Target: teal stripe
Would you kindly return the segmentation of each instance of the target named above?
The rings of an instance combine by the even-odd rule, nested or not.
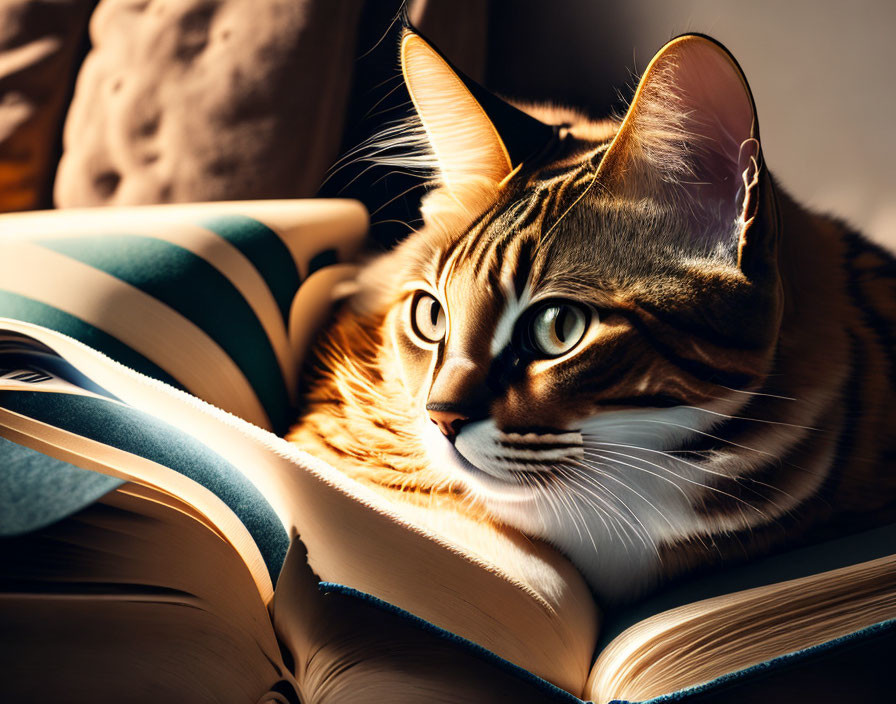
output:
[[[40,244],[103,271],[132,285],[168,306],[196,324],[228,354],[249,381],[277,433],[282,434],[293,420],[285,381],[269,338],[251,307],[230,281],[207,261],[186,249],[166,241],[144,236],[128,235],[103,235],[72,238],[56,238],[40,240]]]
[[[9,291],[0,290],[0,317],[6,317],[42,326],[72,337],[128,367],[183,390],[182,385],[173,377],[142,355],[116,338],[70,314],[35,300]]]
[[[309,261],[308,270],[308,276],[325,267],[338,263],[338,252],[334,249],[326,249],[313,256]]]
[[[301,282],[301,278],[290,250],[274,231],[259,221],[243,215],[221,215],[200,220],[198,224],[212,231],[235,246],[252,264],[266,282],[281,312],[285,324],[288,324],[290,307]]]
[[[289,545],[289,537],[276,514],[261,492],[236,468],[207,446],[173,426],[137,409],[94,397],[31,391],[0,391],[0,406],[34,419],[144,458],[170,468],[197,482],[211,491],[233,511],[246,528],[259,548],[272,580],[275,585]]]

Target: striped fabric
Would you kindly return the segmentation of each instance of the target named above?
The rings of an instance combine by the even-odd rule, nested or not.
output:
[[[136,408],[100,396],[23,390],[0,390],[0,409],[5,409],[61,430],[75,438],[80,437],[107,445],[132,458],[141,458],[170,469],[205,487],[234,513],[245,528],[259,552],[272,585],[276,583],[290,541],[276,513],[255,485],[228,461],[214,450],[178,428]],[[32,453],[34,457],[29,486],[31,503],[41,502],[45,518],[59,519],[89,504],[121,482],[94,472],[84,472],[79,483],[69,481],[82,495],[48,503],[46,495],[50,488],[74,468],[48,456]],[[113,480],[90,493],[82,485],[89,480],[98,485],[103,478]],[[5,518],[0,521],[0,535],[13,534],[23,531],[6,529]],[[27,448],[4,442],[21,454],[30,452]],[[0,486],[13,484],[4,476]],[[36,521],[28,530],[41,526]]]
[[[304,321],[291,318],[293,302],[301,285],[323,267],[352,260],[366,231],[367,219],[363,207],[354,202],[317,200],[231,203],[58,211],[0,217],[0,315],[44,326],[77,339],[133,369],[177,387],[273,432],[283,433],[291,421],[298,366],[302,351],[295,348],[293,327]]]

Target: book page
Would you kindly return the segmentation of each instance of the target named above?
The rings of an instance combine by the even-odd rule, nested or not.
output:
[[[885,556],[793,579],[794,569],[809,570],[811,562],[800,565],[806,549],[764,561],[778,562],[783,581],[769,581],[774,566],[756,565],[756,574],[749,578],[764,585],[702,599],[697,596],[735,581],[749,566],[732,570],[732,575],[700,580],[692,588],[696,600],[645,617],[626,628],[601,650],[588,681],[587,695],[597,703],[620,699],[642,700],[678,691],[792,652],[824,643],[883,621],[896,618],[896,555],[889,555],[896,526],[871,531],[878,539],[856,536],[833,543],[854,543],[854,560],[885,550]],[[819,553],[818,569],[849,558],[832,546],[829,552],[822,544],[808,550]],[[672,603],[683,596],[675,591],[650,601]],[[652,610],[649,601],[641,612]]]
[[[285,562],[271,609],[274,628],[283,645],[291,654],[303,704],[363,704],[382,702],[415,704],[425,701],[465,704],[469,702],[547,703],[577,704],[580,700],[493,656],[489,657],[450,634],[441,635],[405,616],[364,599],[320,589],[317,577],[307,564],[307,552],[299,540],[293,542]]]
[[[292,682],[292,674],[284,668],[267,611],[246,568],[226,541],[182,502],[144,488],[126,484],[75,515],[45,528],[0,542],[0,631],[0,657],[16,666],[7,669],[0,685],[0,697],[5,701],[256,701],[277,682]]]
[[[137,408],[188,434],[223,457],[259,491],[278,517],[286,534],[299,536],[308,549],[311,566],[321,579],[346,585],[396,605],[421,618],[472,641],[568,691],[579,694],[585,685],[597,631],[597,611],[586,585],[570,563],[552,550],[518,541],[514,558],[505,564],[501,558],[505,537],[491,535],[490,560],[470,553],[457,544],[401,517],[379,496],[279,438],[163,384],[132,372],[65,336],[29,324],[3,321],[3,328],[33,337],[65,358],[94,383],[114,394],[122,404]],[[126,458],[64,429],[47,427],[22,414],[0,409],[0,433],[63,459],[163,489],[181,498],[220,525],[227,512],[207,489],[182,475],[133,455]],[[221,530],[230,537],[255,575],[265,568],[250,548],[251,540],[231,524]],[[519,563],[526,561],[531,570],[520,575]],[[525,581],[537,572],[537,584]]]
[[[0,376],[0,436],[81,468],[96,471],[130,481],[135,481],[186,501],[199,513],[207,517],[226,538],[247,565],[265,602],[269,601],[273,593],[270,558],[259,550],[259,539],[275,540],[279,530],[285,555],[287,536],[273,511],[246,477],[231,469],[228,474],[226,461],[213,453],[196,452],[184,434],[131,407],[103,386],[90,379],[49,348],[23,345],[21,340],[11,341],[8,332],[0,346],[0,366],[9,371]],[[260,502],[269,513],[268,526],[263,525],[264,511],[253,510]],[[47,421],[57,416],[67,419],[68,428]],[[178,459],[179,471],[169,466],[171,459]],[[254,491],[255,505],[249,500]],[[155,461],[167,457],[168,463]]]

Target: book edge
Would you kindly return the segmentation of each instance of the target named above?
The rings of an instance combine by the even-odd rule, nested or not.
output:
[[[583,700],[527,670],[503,658],[484,647],[457,634],[442,628],[401,608],[372,595],[338,583],[323,581],[318,583],[318,589],[325,594],[337,594],[359,600],[386,612],[396,614],[404,620],[427,632],[452,643],[469,653],[496,666],[539,690],[549,697],[550,701],[571,704],[583,704]]]
[[[613,699],[607,704],[672,704],[686,701],[690,697],[712,692],[722,688],[748,679],[759,674],[767,674],[831,651],[854,644],[864,639],[896,631],[896,618],[876,623],[853,632],[819,644],[785,654],[724,675],[704,683],[646,700],[635,701]]]

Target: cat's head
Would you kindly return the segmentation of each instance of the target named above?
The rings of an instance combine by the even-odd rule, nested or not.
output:
[[[552,535],[551,525],[628,490],[649,498],[673,493],[661,471],[625,458],[633,446],[655,451],[683,448],[695,434],[707,433],[721,414],[734,412],[763,381],[773,353],[781,317],[781,294],[776,262],[776,215],[771,181],[763,167],[753,100],[740,69],[725,49],[705,36],[689,35],[669,42],[648,66],[622,122],[546,125],[492,97],[458,73],[420,36],[407,30],[402,45],[402,67],[439,185],[424,201],[424,227],[370,273],[372,277],[396,279],[385,330],[395,369],[419,410],[421,432],[434,463],[459,476],[485,497],[500,517],[536,534]],[[561,497],[563,487],[582,497],[579,506]],[[646,521],[667,521],[645,510]]]

